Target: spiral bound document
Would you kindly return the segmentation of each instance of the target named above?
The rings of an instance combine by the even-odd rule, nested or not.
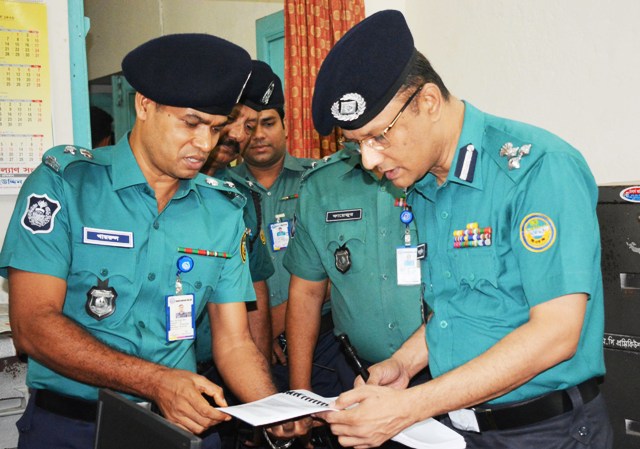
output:
[[[290,420],[311,414],[335,409],[328,406],[336,398],[325,398],[306,390],[291,390],[282,393],[278,393],[254,402],[234,406],[217,408],[218,410],[231,415],[254,426],[263,426],[277,422]],[[463,437],[451,429],[437,421],[430,418],[409,427],[391,439],[407,446],[418,449],[463,449],[467,446]]]

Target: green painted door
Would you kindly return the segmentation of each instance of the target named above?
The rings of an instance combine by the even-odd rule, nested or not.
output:
[[[135,91],[122,75],[113,75],[111,78],[112,82],[113,122],[115,141],[116,142],[132,128],[136,118],[135,107]]]
[[[272,14],[256,20],[256,32],[257,58],[269,64],[274,72],[279,76],[283,84],[285,80],[284,75],[284,10]]]

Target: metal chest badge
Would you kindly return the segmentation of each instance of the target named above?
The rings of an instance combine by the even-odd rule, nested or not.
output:
[[[508,164],[509,170],[516,169],[520,169],[520,160],[525,156],[529,154],[532,144],[526,144],[519,147],[515,147],[511,142],[507,142],[501,147],[500,152],[500,157],[508,157]]]
[[[116,291],[113,287],[108,287],[108,279],[103,281],[98,278],[97,286],[92,287],[87,293],[87,301],[85,305],[85,308],[88,315],[99,321],[103,320],[114,313],[116,307],[115,303],[118,295]]]
[[[334,253],[335,263],[336,269],[340,272],[344,274],[351,268],[351,263],[350,252],[345,244],[336,249]]]

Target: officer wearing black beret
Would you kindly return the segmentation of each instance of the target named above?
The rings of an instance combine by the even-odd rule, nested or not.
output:
[[[374,14],[348,31],[329,53],[318,74],[312,105],[314,124],[322,135],[339,126],[346,140],[358,146],[363,167],[380,172],[396,186],[407,189],[407,219],[414,220],[425,251],[405,247],[408,263],[420,270],[425,299],[432,312],[427,322],[390,358],[372,367],[366,386],[360,377],[355,389],[340,396],[335,406],[343,411],[322,413],[343,446],[375,447],[414,423],[436,416],[463,435],[467,448],[612,448],[612,432],[597,379],[605,373],[602,342],[604,327],[599,231],[595,209],[598,189],[582,154],[558,137],[534,126],[490,115],[451,95],[427,59],[415,49],[411,33],[401,12],[388,10]],[[435,379],[407,389],[411,377],[428,365]]]
[[[272,340],[268,293],[266,281],[275,271],[267,250],[265,238],[261,225],[261,210],[259,206],[259,196],[252,191],[243,178],[234,175],[232,171],[227,169],[230,163],[236,160],[246,149],[257,123],[259,111],[268,105],[274,95],[277,77],[269,65],[262,61],[252,60],[251,76],[238,103],[230,114],[230,121],[221,132],[219,141],[201,172],[231,182],[247,197],[244,213],[245,223],[250,232],[247,238],[251,275],[257,301],[251,304],[248,316],[252,336],[256,344],[267,360],[271,359]],[[196,344],[198,360],[202,367],[206,369],[205,375],[213,380],[219,376],[210,363],[212,357],[211,348],[211,331],[206,321],[202,326],[198,326],[198,338]]]
[[[196,372],[194,319],[208,311],[214,333],[213,344],[216,365],[232,390],[243,401],[255,400],[276,392],[269,376],[268,364],[250,337],[244,301],[255,301],[246,255],[245,229],[242,212],[244,199],[232,186],[199,173],[250,76],[251,62],[247,52],[226,40],[206,34],[176,34],[153,39],[130,52],[121,63],[125,77],[135,89],[136,120],[132,130],[115,145],[92,151],[72,145],[57,146],[44,153],[43,162],[23,184],[0,257],[0,276],[9,277],[11,320],[16,348],[29,356],[27,383],[33,391],[25,413],[18,423],[21,448],[93,448],[99,387],[106,387],[128,395],[134,400],[151,402],[167,419],[196,434],[230,418],[209,405],[203,394],[222,406],[227,405],[221,388]],[[206,437],[203,447],[214,448],[221,446],[217,433]],[[272,430],[279,436],[290,436],[281,425]]]

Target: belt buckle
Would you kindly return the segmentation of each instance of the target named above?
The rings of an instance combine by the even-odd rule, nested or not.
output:
[[[453,411],[449,412],[448,415],[452,423],[453,427],[459,430],[475,432],[480,433],[480,427],[476,415],[475,409],[460,409]]]

